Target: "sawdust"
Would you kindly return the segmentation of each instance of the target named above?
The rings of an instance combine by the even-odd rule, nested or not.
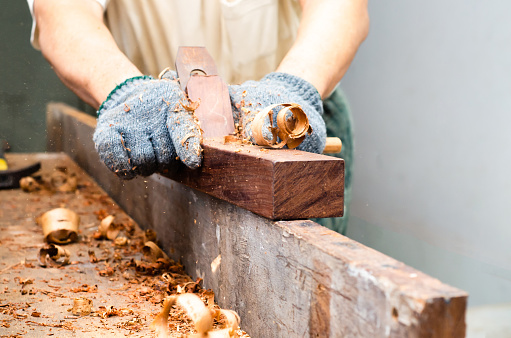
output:
[[[24,215],[23,222],[0,223],[0,229],[4,235],[0,235],[0,256],[5,258],[0,271],[0,328],[12,336],[42,336],[121,336],[125,335],[151,337],[155,334],[148,326],[160,311],[166,297],[194,293],[208,309],[220,309],[214,304],[214,291],[203,289],[201,278],[193,279],[185,273],[185,267],[178,261],[174,261],[164,253],[153,253],[153,249],[158,248],[158,240],[153,230],[143,231],[106,195],[84,175],[72,175],[78,179],[75,194],[57,191],[43,183],[50,181],[49,176],[40,177],[37,182],[43,182],[40,189],[28,193],[20,190],[8,192],[9,196],[0,196],[4,219],[17,219],[19,214]],[[40,228],[35,222],[35,218],[50,207],[67,207],[78,212],[84,225],[79,229],[77,242],[64,246],[69,253],[59,257],[55,253],[56,246],[44,248],[43,254],[47,268],[37,263],[37,257],[43,244],[43,235]],[[169,337],[183,337],[197,333],[186,311],[179,307],[171,307],[167,322]],[[104,236],[97,227],[109,216],[115,217],[109,224],[115,224],[116,236]],[[77,317],[66,310],[72,308],[75,298],[90,300],[90,311],[76,311]],[[214,316],[212,329],[226,329],[226,319],[222,316]],[[22,231],[27,240],[17,241],[5,234],[14,231]],[[250,337],[237,326],[233,331],[240,337]],[[147,242],[152,242],[155,247],[148,247]],[[5,204],[3,198],[13,202]]]

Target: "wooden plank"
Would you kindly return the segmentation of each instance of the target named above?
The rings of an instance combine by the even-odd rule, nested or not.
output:
[[[271,219],[301,219],[319,217],[337,217],[343,215],[344,174],[344,160],[328,156],[287,149],[266,149],[259,146],[234,144],[224,144],[220,139],[205,139],[203,143],[204,155],[203,165],[198,170],[191,170],[182,165],[178,171],[169,172],[165,176],[191,187]],[[82,145],[87,144],[92,153],[94,146],[89,134],[81,135],[85,127],[91,134],[96,124],[95,118],[77,111],[63,104],[49,104],[47,121],[52,124],[48,126],[52,134],[62,138],[61,129],[69,130],[70,139],[60,140],[49,140],[48,145],[61,146],[64,150],[73,142],[80,141]],[[78,123],[84,127],[77,128]],[[74,156],[84,156],[84,154],[77,154]]]
[[[59,117],[48,121],[60,121],[62,140],[51,143],[63,145],[63,150],[89,172],[104,189],[142,226],[156,230],[168,253],[175,259],[181,259],[191,277],[203,277],[205,287],[214,289],[220,306],[236,310],[241,316],[243,328],[254,337],[463,337],[465,333],[465,315],[467,296],[465,292],[447,285],[393,259],[310,221],[272,221],[159,175],[126,181],[115,178],[100,162],[92,146],[92,127],[76,117],[77,112],[58,104],[49,105],[49,113]]]

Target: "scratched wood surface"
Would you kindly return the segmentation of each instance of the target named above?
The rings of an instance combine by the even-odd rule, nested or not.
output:
[[[467,294],[404,264],[310,221],[272,221],[159,175],[136,179],[126,182],[119,180],[100,163],[91,141],[92,129],[82,115],[63,106],[54,104],[49,106],[49,144],[53,150],[64,151],[89,173],[142,227],[155,229],[170,256],[183,262],[192,277],[203,277],[205,287],[214,289],[220,306],[234,309],[240,314],[244,329],[253,337],[463,337],[465,333],[465,315]]]

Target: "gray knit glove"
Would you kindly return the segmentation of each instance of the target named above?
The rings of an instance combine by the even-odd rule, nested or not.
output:
[[[240,85],[233,85],[229,86],[229,90],[235,123],[244,126],[244,136],[253,142],[251,123],[254,116],[257,112],[270,105],[280,103],[296,103],[300,105],[308,117],[313,132],[306,136],[305,140],[299,145],[297,149],[310,152],[321,153],[325,147],[326,139],[326,127],[322,117],[323,111],[323,107],[321,98],[315,87],[308,82],[296,76],[285,73],[279,73],[275,72],[267,75],[259,81],[248,81]],[[268,117],[263,128],[263,136],[267,139],[272,139],[271,131],[265,127],[270,125]],[[276,125],[276,120],[277,114],[274,112],[274,125]]]
[[[187,104],[185,95],[178,85],[175,72],[168,72],[159,80],[146,76],[132,78],[127,80],[115,88],[109,95],[98,111],[98,120],[93,139],[100,157],[108,168],[124,179],[130,179],[138,175],[147,176],[155,172],[165,172],[175,167],[178,162],[177,158],[192,169],[200,166],[202,160],[201,137],[200,129],[193,117],[192,113],[184,108],[180,102]]]

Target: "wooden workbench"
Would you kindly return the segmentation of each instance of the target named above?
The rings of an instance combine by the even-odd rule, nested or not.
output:
[[[467,293],[442,283],[391,258],[307,220],[287,221],[272,221],[158,175],[126,181],[119,180],[103,166],[94,150],[92,135],[96,120],[62,104],[49,104],[48,109],[48,150],[65,152],[100,184],[118,204],[144,228],[154,229],[159,235],[164,247],[172,258],[181,260],[193,278],[200,277],[204,279],[204,287],[214,289],[219,306],[236,310],[241,316],[243,328],[254,337],[464,337]]]
[[[69,172],[77,174],[79,189],[74,193],[52,193],[45,191],[30,193],[24,192],[20,189],[0,191],[0,337],[44,337],[48,336],[63,337],[124,337],[128,334],[138,337],[154,336],[147,326],[161,308],[160,304],[131,297],[140,290],[145,290],[145,285],[131,284],[128,278],[134,274],[122,275],[118,270],[111,277],[103,277],[98,274],[105,266],[105,261],[93,264],[89,261],[88,250],[93,250],[98,258],[112,256],[115,250],[125,251],[123,260],[128,260],[136,255],[130,255],[128,249],[117,248],[109,241],[87,242],[87,238],[96,230],[99,223],[98,213],[115,215],[118,221],[131,222],[141,232],[138,227],[102,189],[71,160],[64,154],[8,154],[7,159],[13,167],[41,161],[42,165],[39,175],[48,176],[57,167],[66,167]],[[41,226],[36,223],[36,218],[45,212],[57,207],[66,207],[78,213],[81,219],[80,234],[80,242],[64,246],[71,252],[71,264],[60,268],[44,268],[40,266],[37,258],[39,249],[45,244],[43,237]],[[92,316],[76,317],[67,310],[73,307],[73,299],[77,297],[86,297],[92,300],[94,309],[98,310],[100,306],[133,309],[133,314],[122,317],[117,316],[104,319]],[[75,292],[80,288],[85,292]]]
[[[155,337],[155,333],[148,326],[161,310],[161,302],[167,295],[185,292],[193,292],[209,302],[214,295],[211,291],[201,288],[185,274],[181,265],[177,262],[162,270],[144,271],[133,266],[133,262],[143,260],[142,249],[145,235],[138,225],[80,168],[64,153],[42,154],[7,154],[7,160],[12,167],[18,167],[37,162],[42,164],[41,170],[35,174],[43,185],[41,189],[31,192],[24,192],[20,189],[0,190],[0,294],[0,337],[40,337],[45,336],[68,337]],[[36,220],[46,211],[63,207],[75,211],[80,217],[78,242],[60,246],[70,252],[70,264],[57,267],[52,266],[42,267],[38,259],[39,249],[45,245],[41,226]],[[127,243],[116,244],[110,240],[95,236],[100,220],[108,215],[115,216],[114,223],[122,227],[121,237],[127,238]],[[171,311],[169,326],[172,338],[194,329],[183,309],[175,308]],[[55,191],[50,184],[53,173],[64,168],[68,177],[77,177],[77,189],[73,192]],[[84,297],[92,301],[92,311],[89,315],[78,316],[69,311],[73,306],[74,298]]]
[[[384,255],[310,221],[272,221],[158,175],[126,181],[116,178],[99,160],[92,141],[95,119],[61,104],[50,104],[47,111],[48,135],[48,150],[66,152],[99,183],[141,226],[154,229],[161,237],[165,247],[173,257],[181,259],[192,276],[204,278],[206,287],[214,290],[220,306],[236,310],[242,318],[243,327],[254,337],[352,336],[431,337],[459,337],[465,334],[465,313],[467,293],[445,284]]]

